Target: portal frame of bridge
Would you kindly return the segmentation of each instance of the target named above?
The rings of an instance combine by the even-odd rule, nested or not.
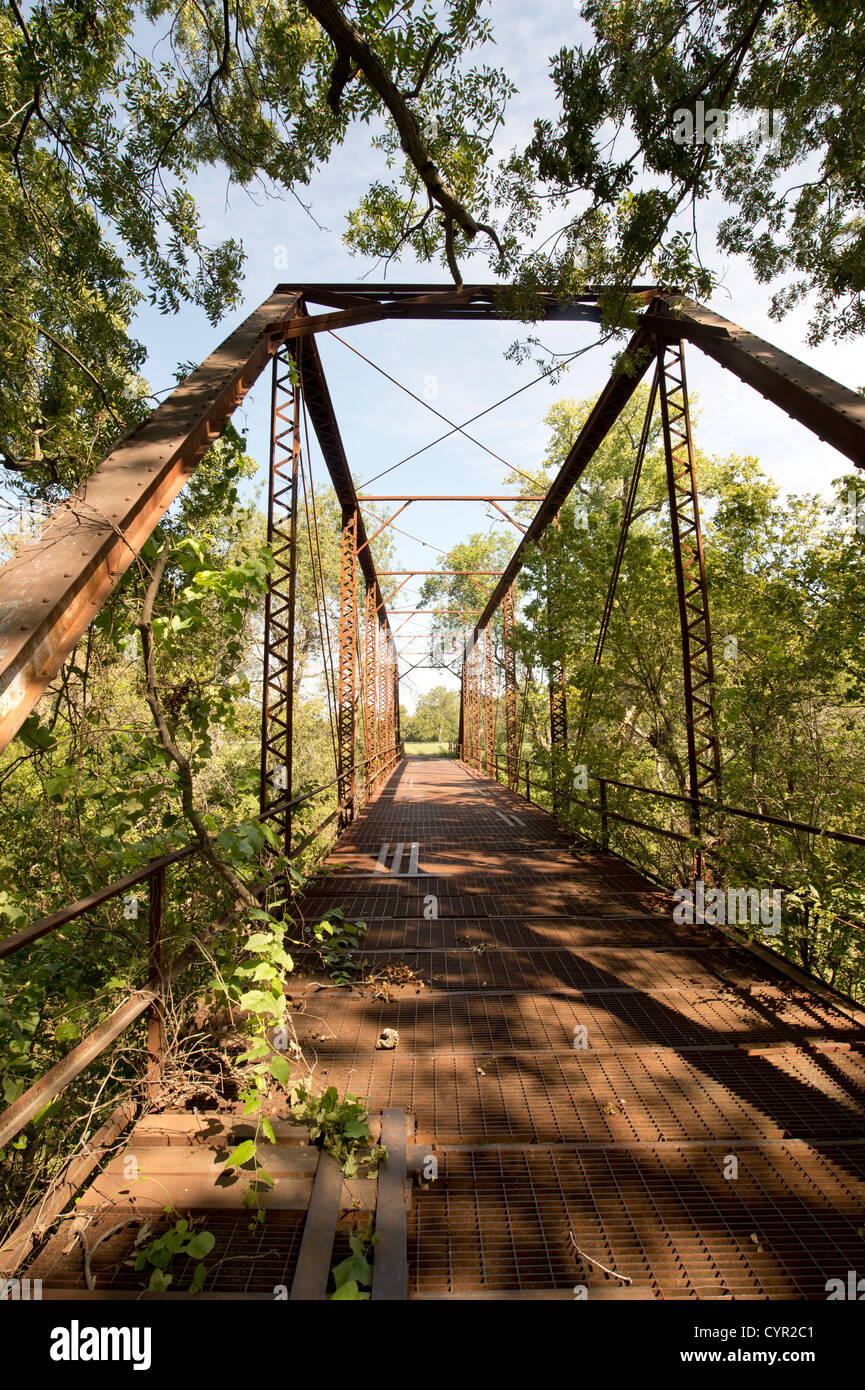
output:
[[[399,734],[398,675],[395,644],[314,336],[321,330],[393,318],[478,320],[502,317],[504,286],[319,286],[281,286],[144,421],[124,439],[47,521],[37,542],[21,549],[0,571],[0,749],[10,742],[140,551],[211,444],[268,363],[276,357],[271,478],[275,490],[291,478],[291,489],[269,508],[269,533],[283,545],[288,517],[288,549],[269,606],[273,657],[286,662],[278,697],[294,689],[285,633],[274,630],[277,601],[291,600],[291,527],[296,545],[296,482],[298,394],[307,409],[342,509],[343,613],[340,627],[346,738],[337,775],[339,807],[292,854],[320,835],[338,812],[343,820],[354,813],[357,786],[371,764],[345,763],[349,730],[348,691],[354,689],[359,636],[356,569],[360,567],[376,620],[377,747],[370,755],[378,781],[395,767]],[[647,287],[638,291],[644,307],[635,333],[477,619],[463,661],[463,690],[483,632],[503,602],[511,609],[512,587],[529,547],[539,542],[652,362],[667,368],[666,347],[690,341],[859,466],[865,466],[865,399],[700,305]],[[7,1144],[135,1021],[149,1013],[150,1082],[157,1081],[163,1044],[160,1020],[164,991],[199,955],[197,943],[171,962],[163,960],[165,873],[201,851],[193,841],[1,940],[0,957],[11,955],[142,884],[149,890],[149,967],[147,988],[130,992],[104,1021],[0,1114],[0,1144]],[[677,391],[675,372],[668,382],[668,476],[690,519],[696,492],[691,445],[684,445],[669,403]],[[539,317],[600,322],[599,292],[589,291],[566,304],[547,294],[538,297]],[[865,837],[792,822],[739,808],[723,807],[725,813],[862,845]],[[478,714],[462,701],[460,740],[479,759]],[[265,816],[292,810],[331,788],[326,785],[267,806]],[[517,731],[516,684],[505,675],[508,745]],[[291,718],[290,701],[274,722],[280,757]],[[691,555],[698,557],[697,539],[689,519],[683,522]],[[310,316],[306,301],[321,303],[336,311]],[[698,797],[651,792],[693,805]],[[287,382],[284,372],[290,358],[297,378]],[[705,742],[710,773],[715,749]],[[711,651],[710,633],[698,663]],[[505,642],[506,664],[514,644]]]
[[[13,737],[203,456],[268,362],[274,362],[269,533],[280,554],[267,602],[261,789],[263,812],[277,800],[276,770],[287,767],[290,793],[293,662],[291,633],[296,564],[298,417],[301,402],[308,413],[342,511],[337,770],[342,824],[352,819],[358,797],[355,780],[358,691],[363,691],[366,796],[399,738],[398,663],[388,613],[316,343],[317,333],[364,323],[400,319],[477,321],[517,315],[504,286],[307,284],[277,286],[273,294],[138,427],[127,436],[48,520],[37,543],[19,552],[0,571],[0,748]],[[484,746],[489,745],[491,682],[479,668],[476,643],[508,596],[530,545],[537,545],[652,363],[658,363],[685,674],[690,793],[699,829],[699,799],[719,789],[719,755],[712,697],[711,640],[684,372],[683,344],[689,341],[862,467],[865,462],[865,402],[853,391],[692,301],[647,285],[635,288],[639,324],[583,428],[474,623],[466,669],[471,683],[468,731],[463,708],[461,744],[476,767],[482,763],[480,685],[485,685]],[[543,291],[536,296],[535,313],[546,320],[600,323],[600,290],[590,288],[566,301]],[[550,662],[551,731],[553,748],[567,743],[566,673],[555,655]],[[509,680],[510,644],[505,641],[503,659],[509,783],[516,735],[515,681]],[[356,568],[364,580],[364,631],[361,639]],[[377,619],[376,641],[372,643],[367,598]],[[328,312],[310,314],[308,303],[323,305]],[[286,844],[290,844],[290,825],[279,826]]]

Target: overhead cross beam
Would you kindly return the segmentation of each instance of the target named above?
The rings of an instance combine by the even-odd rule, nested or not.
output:
[[[39,541],[23,547],[0,571],[0,750],[8,743],[67,658],[274,352],[284,344],[294,356],[301,341],[306,345],[299,364],[303,395],[346,519],[358,503],[314,338],[316,333],[350,321],[358,323],[385,319],[498,320],[525,312],[524,300],[507,285],[454,286],[437,284],[339,286],[328,282],[302,285],[282,285],[137,428],[126,437],[46,522]],[[528,546],[537,542],[635,390],[658,337],[688,340],[861,467],[865,466],[865,400],[852,391],[704,307],[651,286],[639,286],[634,293],[647,306],[638,329],[483,610],[477,628],[485,628],[520,569]],[[536,317],[552,321],[600,321],[601,287],[591,287],[566,301],[541,290],[528,306]],[[357,516],[357,557],[365,578],[382,600],[362,520]],[[306,302],[321,304],[337,312],[310,316]]]

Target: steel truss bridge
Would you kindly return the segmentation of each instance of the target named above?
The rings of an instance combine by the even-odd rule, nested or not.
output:
[[[280,1129],[267,1233],[279,1267],[263,1262],[216,1179],[220,1147],[244,1131],[241,1117],[223,1114],[209,1129],[184,1116],[120,1106],[0,1251],[4,1271],[31,1270],[56,1297],[77,1287],[101,1297],[133,1297],[116,1262],[92,1285],[67,1248],[44,1236],[77,1190],[108,1255],[118,1212],[148,1207],[123,1181],[123,1153],[143,1151],[176,1209],[206,1210],[235,1253],[236,1273],[217,1286],[224,1296],[268,1297],[273,1283],[290,1285],[292,1298],[321,1298],[343,1233],[340,1212],[354,1203],[378,1212],[374,1297],[571,1297],[577,1284],[592,1298],[824,1297],[825,1280],[865,1265],[865,1015],[853,1002],[727,928],[676,928],[664,893],[610,850],[610,823],[656,828],[610,808],[608,790],[629,784],[598,778],[598,848],[573,856],[566,669],[554,651],[549,674],[551,757],[543,770],[521,761],[514,643],[514,581],[645,376],[651,385],[594,657],[600,663],[654,411],[660,408],[681,641],[688,786],[682,797],[636,788],[686,805],[693,853],[694,880],[711,876],[720,812],[864,845],[865,838],[723,804],[711,632],[685,364],[685,344],[706,354],[860,467],[865,463],[865,399],[699,304],[643,286],[638,324],[547,494],[482,494],[521,534],[503,571],[469,573],[484,602],[463,620],[459,761],[405,758],[399,730],[399,629],[392,601],[418,571],[376,572],[370,543],[413,502],[460,499],[356,492],[317,346],[318,334],[385,320],[495,321],[508,312],[502,286],[283,284],[115,449],[0,573],[0,748],[9,744],[257,378],[269,369],[272,389],[268,539],[277,560],[266,599],[259,808],[293,856],[337,820],[330,876],[306,889],[302,906],[320,914],[339,905],[371,924],[365,949],[381,963],[408,961],[426,976],[426,993],[380,998],[337,992],[317,1004],[317,1051],[330,1083],[368,1096],[389,1152],[379,1179],[360,1194]],[[294,794],[292,775],[295,610],[306,410],[341,508],[335,769],[336,811],[300,843],[293,833],[293,812],[317,793]],[[11,1141],[139,1017],[148,1017],[149,1087],[157,1096],[164,1039],[161,1000],[192,958],[166,959],[163,926],[166,877],[198,848],[192,843],[3,939],[2,959],[142,885],[149,887],[149,980],[0,1115],[0,1148]],[[598,292],[565,301],[540,294],[545,319],[600,324]],[[363,509],[370,502],[398,507],[369,535]],[[504,690],[505,758],[496,756],[497,686]],[[537,505],[525,526],[503,508],[517,500]],[[566,575],[549,577],[550,630]],[[432,1155],[439,1175],[405,1193]],[[375,1046],[386,1026],[400,1035],[393,1052]],[[128,1150],[102,1163],[132,1124]],[[722,1169],[732,1155],[742,1178],[734,1183]],[[533,802],[542,784],[554,816]]]

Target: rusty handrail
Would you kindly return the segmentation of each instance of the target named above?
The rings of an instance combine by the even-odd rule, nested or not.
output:
[[[860,847],[865,847],[865,836],[812,825],[807,823],[732,806],[726,803],[682,793],[674,793],[621,780],[589,773],[589,779],[598,782],[602,790],[605,786],[614,786],[668,800],[699,805],[703,809],[719,812],[742,818],[830,839]],[[661,827],[639,822],[639,828],[650,829],[668,837],[690,839]],[[571,800],[599,813],[604,810],[603,806],[571,796]],[[532,781],[531,787],[548,792],[552,790],[548,783]],[[626,819],[612,811],[605,811],[611,818]],[[494,760],[497,777],[499,770],[499,760],[497,756]],[[528,770],[531,761],[526,758],[525,765]]]
[[[0,941],[0,960],[5,957],[112,899],[120,896],[136,885],[149,880],[159,871],[200,853],[202,847],[196,842],[192,842],[172,852],[149,861],[140,868],[49,915],[34,922]],[[279,811],[301,804],[335,785],[339,778],[287,802],[280,802],[249,818],[254,821],[268,818]],[[326,822],[292,851],[292,857],[308,845],[328,822]],[[358,798],[356,792],[339,805],[338,810],[345,808]],[[352,766],[350,774],[362,768],[373,759],[367,759]],[[398,751],[400,745],[395,745],[388,751],[392,754]]]
[[[809,834],[833,839],[857,846],[865,846],[865,836],[819,827],[807,823],[731,806],[723,802],[650,788],[608,777],[602,778],[594,774],[589,774],[591,780],[666,799],[699,805],[703,808],[787,829],[797,830]]]
[[[148,1085],[158,1082],[164,1041],[159,1000],[164,986],[182,973],[197,957],[194,947],[188,947],[166,971],[162,961],[165,868],[200,851],[197,842],[154,860],[143,867],[46,918],[40,919],[0,943],[0,956],[7,955],[122,893],[131,885],[147,880],[150,893],[148,956],[148,979],[145,987],[130,992],[104,1020],[0,1114],[0,1148],[4,1147],[111,1044],[126,1028],[143,1014],[148,1013]],[[358,790],[339,804],[334,812],[290,852],[289,859],[301,852],[339,813],[359,800]],[[394,744],[385,756],[382,773],[389,772],[402,756],[402,744]],[[243,909],[234,909],[216,921],[209,936],[237,918]],[[337,779],[294,800],[293,805],[312,798],[341,779]],[[271,807],[251,819],[265,819],[277,808]],[[258,896],[268,884],[259,882],[251,891]],[[373,759],[366,759],[351,768],[349,776]]]

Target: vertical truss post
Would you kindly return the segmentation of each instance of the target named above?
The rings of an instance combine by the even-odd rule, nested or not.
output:
[[[373,585],[367,584],[365,595],[364,634],[364,668],[363,677],[364,699],[364,746],[366,793],[367,802],[371,797],[378,782],[378,747],[379,739],[378,710],[378,649],[377,637],[378,625],[376,609],[376,591]]]
[[[400,716],[399,711],[399,668],[398,657],[395,644],[391,638],[391,643],[393,654],[392,698],[393,718],[393,744],[395,748],[401,743]]]
[[[477,766],[478,739],[479,733],[477,675],[477,644],[475,636],[470,639],[470,644],[467,657],[468,691],[467,711],[468,717],[468,756],[467,761],[473,766]]]
[[[394,746],[395,731],[394,710],[394,695],[396,662],[394,652],[394,644],[388,636],[387,643],[387,670],[385,670],[385,699],[387,699],[388,720],[384,735],[388,739],[385,743],[385,751],[389,763]]]
[[[388,748],[388,652],[384,625],[380,622],[377,635],[378,647],[378,744],[377,777],[379,781],[384,777]]]
[[[460,687],[460,697],[458,743],[458,755],[461,760],[466,761],[465,738],[465,733],[467,721],[465,716],[467,688],[467,666],[465,656],[461,664]]]
[[[508,787],[513,791],[518,791],[519,774],[518,719],[516,672],[516,656],[513,641],[514,613],[514,593],[512,584],[505,593],[503,601],[503,639],[505,674],[505,709]]]
[[[273,358],[267,540],[276,560],[268,585],[265,602],[260,783],[260,812],[292,796],[292,767],[294,670],[294,626],[296,591],[297,553],[296,547],[300,445],[300,391],[293,381],[293,360],[281,349]],[[273,818],[286,855],[291,849],[291,811],[285,808]]]
[[[467,692],[467,714],[468,720],[467,741],[469,754],[468,759],[469,763],[474,766],[476,759],[476,739],[475,735],[476,723],[475,703],[476,699],[476,669],[475,646],[470,644],[467,660],[467,675],[468,679]]]
[[[161,867],[148,880],[149,896],[148,952],[150,986],[158,995],[157,1001],[150,1005],[147,1014],[147,1082],[151,1097],[155,1099],[162,1077],[166,1041],[162,974],[164,965],[164,928],[165,868]]]
[[[660,397],[682,648],[689,782],[691,829],[698,843],[694,855],[694,877],[701,878],[703,869],[700,796],[720,800],[720,754],[714,706],[714,678],[711,632],[694,455],[690,422],[683,345],[680,339],[658,344]]]
[[[476,641],[472,652],[473,672],[473,686],[472,733],[474,760],[474,764],[479,772],[481,768],[481,696],[482,668],[480,643]]]
[[[552,809],[554,816],[558,816],[561,810],[567,816],[569,798],[562,791],[563,778],[566,773],[565,760],[568,732],[567,717],[566,672],[564,662],[558,654],[558,646],[560,638],[560,624],[558,620],[559,594],[556,582],[553,578],[549,558],[546,566],[547,580],[547,610],[548,636],[551,652],[549,674],[551,781]]]
[[[339,825],[344,828],[354,817],[354,774],[356,715],[355,683],[356,665],[357,597],[357,509],[344,513],[341,534],[341,552],[339,630],[338,742],[338,798],[340,806]]]
[[[494,696],[493,651],[492,629],[488,627],[484,631],[484,657],[484,714],[485,736],[484,763],[486,774],[491,777],[495,777],[495,719]]]
[[[472,737],[471,733],[472,723],[472,693],[471,689],[472,683],[471,646],[467,644],[463,664],[464,674],[464,757],[466,762],[471,763],[472,757]]]

